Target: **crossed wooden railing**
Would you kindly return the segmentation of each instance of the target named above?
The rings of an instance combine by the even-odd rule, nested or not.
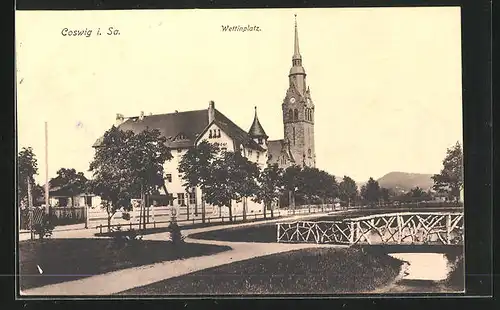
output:
[[[303,242],[310,243],[357,244],[442,244],[446,245],[463,244],[464,230],[463,212],[406,212],[402,213],[379,214],[337,221],[300,221],[284,223],[277,223],[277,243],[299,243]]]

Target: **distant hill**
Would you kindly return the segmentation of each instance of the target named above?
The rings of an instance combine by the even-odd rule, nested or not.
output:
[[[406,192],[415,187],[419,187],[426,191],[430,189],[433,185],[432,174],[407,173],[405,172],[390,172],[385,175],[377,180],[380,186],[383,187],[395,190],[397,192]]]

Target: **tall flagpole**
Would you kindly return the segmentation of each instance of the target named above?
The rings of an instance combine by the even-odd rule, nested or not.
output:
[[[45,200],[46,210],[48,213],[49,203],[49,189],[48,170],[48,125],[46,121],[45,124]]]

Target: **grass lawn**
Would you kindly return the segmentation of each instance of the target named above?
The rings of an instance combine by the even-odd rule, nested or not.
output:
[[[119,293],[119,295],[141,295],[145,294],[158,295],[172,294],[179,295],[214,294],[332,294],[369,291],[389,283],[398,275],[402,262],[389,256],[353,248],[336,249],[332,248],[314,248],[294,251],[270,255],[225,265],[200,271],[129,290]]]
[[[240,242],[274,243],[276,242],[276,224],[264,224],[245,227],[237,227],[219,230],[205,232],[193,234],[190,235],[190,238],[198,239]]]
[[[230,250],[231,247],[210,245],[187,243],[177,248],[169,241],[151,241],[147,240],[139,241],[133,245],[121,247],[112,239],[48,239],[44,240],[24,241],[19,243],[19,252],[20,262],[19,269],[21,290],[78,279],[117,270],[165,261],[208,255]],[[39,274],[37,264],[43,269],[43,274]]]

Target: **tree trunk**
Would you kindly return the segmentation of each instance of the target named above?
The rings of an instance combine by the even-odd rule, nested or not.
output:
[[[291,190],[288,191],[289,196],[288,201],[289,199],[289,208],[292,208],[293,210],[294,215],[295,213],[295,207],[293,197],[293,195]]]
[[[230,202],[229,205],[229,215],[231,223],[233,221],[232,210],[232,202]]]
[[[205,212],[206,214],[205,210],[206,209],[205,207],[205,203],[204,198],[202,193],[201,197],[201,201],[202,213],[202,223],[205,224],[205,215],[206,217]]]
[[[245,196],[242,200],[243,212],[243,221],[246,221],[246,198]]]
[[[267,210],[268,204],[269,206],[268,202],[264,202],[263,207],[263,215],[265,220],[267,217],[267,212],[266,212]]]
[[[272,204],[270,206],[271,218],[274,218],[274,208]]]

